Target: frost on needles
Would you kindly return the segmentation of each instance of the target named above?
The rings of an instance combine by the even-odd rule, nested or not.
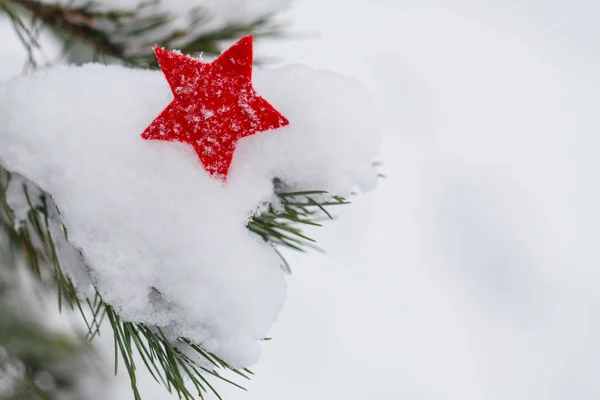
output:
[[[281,262],[272,246],[248,230],[247,221],[266,203],[277,203],[273,183],[276,179],[295,191],[321,189],[333,195],[346,196],[357,189],[368,190],[376,184],[377,174],[373,166],[379,145],[377,113],[369,94],[353,79],[300,66],[291,66],[273,70],[255,70],[253,79],[254,87],[291,121],[289,126],[242,139],[238,144],[226,184],[209,176],[192,148],[182,143],[141,140],[140,133],[172,99],[170,91],[160,72],[91,64],[82,67],[60,66],[0,84],[0,165],[50,194],[59,211],[58,217],[68,232],[70,246],[58,246],[59,256],[82,296],[90,296],[97,289],[103,300],[114,308],[121,319],[160,328],[171,342],[183,337],[238,369],[251,365],[260,357],[259,341],[266,337],[284,303],[286,288]],[[19,191],[8,191],[10,207],[21,211],[25,200]]]

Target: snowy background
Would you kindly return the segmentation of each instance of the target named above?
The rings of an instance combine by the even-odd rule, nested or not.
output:
[[[247,393],[223,386],[223,398],[232,400],[369,399],[592,399],[600,397],[600,277],[596,227],[600,224],[596,153],[599,149],[597,108],[600,98],[600,30],[596,26],[600,3],[583,0],[570,1],[502,0],[444,2],[440,0],[390,1],[297,0],[283,17],[292,32],[318,34],[301,39],[258,43],[258,55],[278,57],[281,63],[301,63],[357,77],[371,88],[386,122],[382,159],[387,177],[374,192],[354,199],[354,204],[340,211],[340,220],[312,233],[329,254],[289,255],[295,273],[289,280],[288,302],[270,335],[275,339],[263,346],[263,354]],[[20,70],[19,48],[8,48],[5,40],[0,47],[0,74],[3,79]],[[114,399],[130,399],[125,375],[114,388]],[[164,399],[163,392],[148,388],[146,399]],[[0,38],[8,37],[11,28],[0,25]]]

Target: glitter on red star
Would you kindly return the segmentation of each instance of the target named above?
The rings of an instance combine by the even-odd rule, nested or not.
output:
[[[252,72],[252,36],[246,36],[224,52],[211,63],[206,63],[175,51],[170,51],[156,47],[155,52],[159,64],[171,88],[174,99],[146,129],[142,134],[143,139],[152,140],[178,141],[190,144],[195,150],[208,173],[224,180],[228,174],[237,142],[242,138],[261,132],[282,127],[289,124],[288,120],[254,90],[251,80]]]

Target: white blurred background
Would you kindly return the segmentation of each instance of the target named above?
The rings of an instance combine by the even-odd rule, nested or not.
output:
[[[258,43],[258,56],[277,57],[279,63],[300,63],[353,76],[367,84],[380,105],[383,132],[382,171],[388,176],[374,192],[354,198],[353,205],[338,209],[339,220],[312,232],[328,254],[288,255],[294,274],[290,277],[288,302],[271,335],[247,393],[222,385],[225,400],[385,399],[600,399],[600,263],[597,228],[600,223],[598,176],[600,81],[600,3],[591,1],[435,0],[296,0],[280,18],[302,37]],[[0,79],[18,72],[20,50],[1,45]],[[126,375],[114,386],[114,399],[131,398]],[[145,399],[165,399],[163,390],[147,387]],[[10,27],[0,25],[0,38],[9,37]]]
[[[284,62],[298,62],[355,76],[369,86],[381,106],[385,137],[381,157],[386,178],[374,192],[354,199],[354,205],[342,211],[340,220],[314,232],[329,255],[294,256],[288,303],[266,347],[249,395],[241,394],[234,399],[600,399],[600,279],[598,250],[598,173],[600,82],[600,3],[589,1],[438,1],[339,1],[299,0],[288,15],[296,31],[320,32],[319,40],[287,41],[264,47],[265,53],[284,56]]]

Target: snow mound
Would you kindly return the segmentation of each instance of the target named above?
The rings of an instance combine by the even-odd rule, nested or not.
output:
[[[342,196],[358,188],[369,189],[377,180],[372,164],[379,146],[377,111],[365,89],[352,79],[300,66],[290,66],[275,70],[255,70],[253,80],[256,90],[288,118],[291,125],[240,140],[226,184],[206,173],[193,149],[184,143],[142,140],[140,134],[172,100],[171,92],[161,72],[91,64],[80,67],[62,66],[21,77],[0,86],[0,165],[21,175],[51,195],[60,212],[61,221],[68,230],[70,242],[81,252],[93,283],[107,302],[115,307],[123,319],[161,327],[170,338],[187,337],[237,368],[255,364],[260,352],[259,341],[265,337],[285,302],[285,279],[274,250],[248,231],[245,225],[259,204],[273,200],[273,178],[283,179],[297,189],[323,189]],[[78,252],[61,247],[61,257],[71,260]]]

